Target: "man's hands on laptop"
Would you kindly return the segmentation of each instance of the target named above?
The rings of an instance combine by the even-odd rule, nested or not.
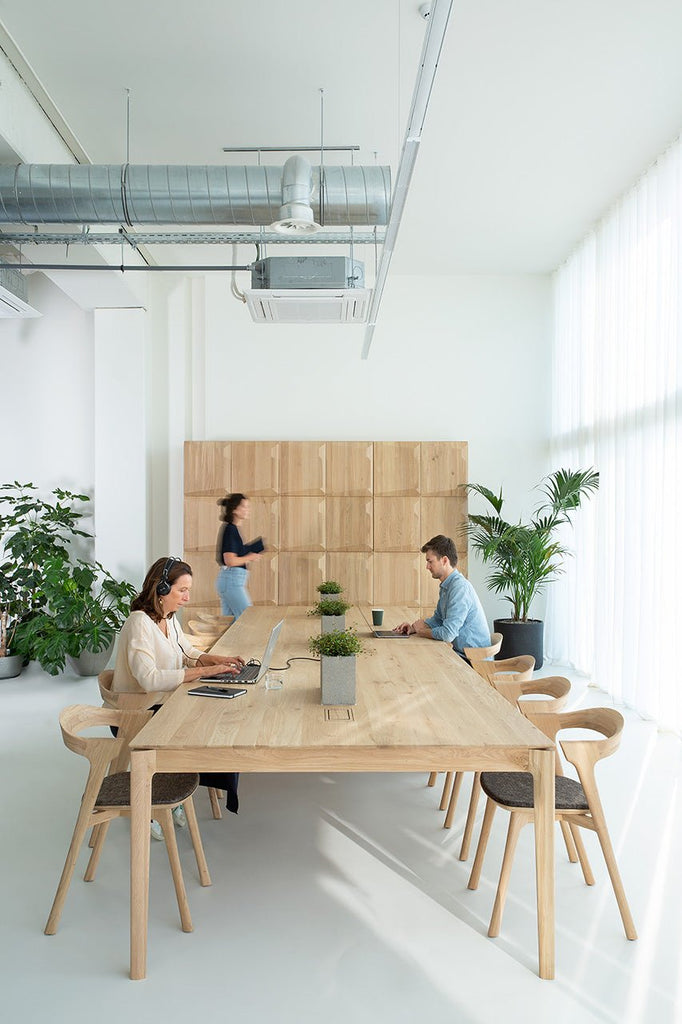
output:
[[[416,634],[422,636],[431,636],[430,631],[422,618],[412,623],[404,622],[394,628],[394,632],[406,635],[411,635]]]

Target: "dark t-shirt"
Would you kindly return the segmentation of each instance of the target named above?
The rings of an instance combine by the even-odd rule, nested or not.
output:
[[[252,552],[260,552],[264,548],[262,540],[258,538],[253,542],[246,544],[243,540],[239,531],[236,525],[232,523],[226,523],[222,535],[220,549],[220,564],[224,564],[224,553],[229,552],[234,553],[237,557],[241,558]]]

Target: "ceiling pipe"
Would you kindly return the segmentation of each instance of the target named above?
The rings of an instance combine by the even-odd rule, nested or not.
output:
[[[0,222],[14,224],[152,224],[269,225],[281,219],[281,210],[290,200],[283,195],[283,168],[267,166],[111,165],[66,165],[22,164],[0,166]],[[390,167],[324,167],[324,196],[320,196],[320,168],[311,168],[311,193],[307,199],[315,222],[321,223],[319,211],[321,198],[327,225],[386,225],[390,206]],[[298,196],[301,183],[287,174],[287,182]]]

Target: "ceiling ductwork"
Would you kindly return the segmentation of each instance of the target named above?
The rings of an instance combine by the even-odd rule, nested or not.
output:
[[[312,168],[308,161],[298,154],[287,159],[282,172],[282,190],[283,204],[280,210],[280,218],[271,225],[278,234],[289,235],[310,234],[320,230],[321,225],[315,221],[310,201],[313,193]]]
[[[269,166],[111,165],[60,165],[38,164],[0,165],[0,222],[10,224],[118,224],[249,225],[278,225],[279,230],[308,231],[322,226],[358,225],[371,226],[387,224],[390,206],[390,167],[335,166],[311,167],[302,157],[292,157],[283,167]]]

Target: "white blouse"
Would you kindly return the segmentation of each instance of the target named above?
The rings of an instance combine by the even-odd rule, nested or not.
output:
[[[133,611],[124,624],[119,636],[112,688],[113,692],[132,692],[173,691],[182,681],[186,667],[194,667],[203,652],[193,647],[181,629],[176,617],[172,616],[167,619],[168,636],[164,635],[158,625],[144,611]]]

